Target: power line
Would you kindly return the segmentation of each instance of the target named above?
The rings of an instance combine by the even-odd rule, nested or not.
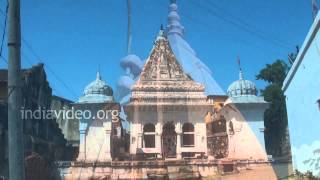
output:
[[[8,9],[9,5],[7,1],[6,12],[4,16],[5,16],[3,31],[1,43],[0,52],[0,56],[4,61],[7,65],[8,63],[8,61],[2,56],[3,46],[5,38],[6,29],[7,23],[7,19]]]
[[[48,70],[54,77],[56,79],[70,92],[70,94],[75,97],[73,98],[77,98],[78,96],[73,89],[68,86],[52,69],[52,67],[51,69],[47,63],[46,65],[45,65]],[[44,63],[41,59],[39,55],[38,55],[30,44],[22,37],[21,38],[23,43],[31,52],[41,63]],[[6,13],[3,13],[2,9],[1,11],[0,9],[0,14],[4,16],[5,16],[5,24],[3,25],[1,25],[4,30],[4,34],[5,32],[6,26],[7,13],[8,9],[8,5],[7,3]],[[4,41],[5,38],[2,38],[2,40],[0,52],[0,58],[3,59],[6,64],[8,64],[8,62],[6,58],[2,56],[2,45]],[[28,57],[23,53],[22,54],[22,55],[27,62],[32,66],[32,63]],[[54,89],[55,88],[52,88],[56,91],[58,91]],[[6,35],[3,35],[3,36],[4,37]]]
[[[6,58],[2,56],[0,56],[1,59],[7,64],[8,64],[8,62]]]
[[[208,31],[211,31],[215,29],[211,26],[212,25],[204,22],[205,21],[200,21],[200,20],[193,17],[187,14],[182,11],[179,11],[180,16],[185,18],[191,22],[193,22],[202,26],[203,26],[203,27],[208,29]],[[247,41],[243,41],[243,40],[241,41],[236,41],[243,44],[244,44],[244,45],[260,49],[263,48],[257,45],[258,44],[251,43]],[[261,52],[262,54],[267,57],[270,58],[270,56],[266,54],[262,51]],[[167,9],[167,5],[161,4],[159,4],[163,7]],[[275,49],[273,49],[271,50],[275,51]]]
[[[192,0],[188,1],[190,2],[196,6],[202,9],[203,9],[213,16],[222,20],[236,27],[241,30],[248,32],[250,34],[254,35],[259,38],[263,40],[267,41],[273,44],[286,49],[289,48],[288,46],[274,40],[269,38],[265,37],[265,35],[259,33],[253,30],[252,30],[246,26],[241,23],[238,22],[231,19],[229,19],[222,15],[217,13],[217,12],[212,11],[212,10],[207,8],[207,7],[200,4],[195,3],[195,1],[190,1]]]
[[[224,8],[223,8],[215,3],[216,2],[210,1],[208,1],[208,4],[224,13],[232,18],[236,20],[245,26],[247,26],[249,28],[253,29],[259,33],[262,34],[268,35],[267,33],[259,29],[255,26],[234,15],[229,12]],[[272,36],[272,40],[273,38],[274,40],[287,46],[292,46],[290,45],[291,43],[286,42],[274,36]]]
[[[76,98],[79,96],[73,91],[73,89],[68,86],[53,70],[47,63],[46,65],[45,65],[48,70],[55,78],[56,79],[75,97],[73,98]],[[44,63],[40,57],[35,51],[31,45],[23,38],[22,37],[22,41],[31,52],[40,62]]]

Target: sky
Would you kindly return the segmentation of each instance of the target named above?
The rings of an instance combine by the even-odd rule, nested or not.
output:
[[[103,79],[116,91],[116,84],[119,77],[125,74],[119,63],[122,58],[127,55],[126,49],[127,45],[127,13],[126,0],[21,0],[22,55],[22,67],[27,68],[40,62],[44,62],[49,83],[53,90],[53,94],[75,101],[81,96],[86,85],[95,79],[96,73],[99,69]],[[313,20],[312,15],[311,0],[181,0],[177,0],[178,10],[181,17],[181,24],[186,28],[184,37],[195,51],[197,55],[213,72],[213,77],[225,92],[229,85],[238,78],[237,55],[240,59],[245,78],[256,83],[259,90],[265,86],[264,82],[255,80],[255,77],[264,66],[273,62],[277,59],[287,59],[288,54],[295,51],[295,46],[301,46],[308,32]],[[132,0],[132,52],[144,60],[148,57],[161,24],[166,25],[167,20],[169,0]],[[4,23],[4,16],[0,13],[0,32],[2,35]],[[1,12],[5,12],[6,6],[6,1],[0,1]],[[7,58],[6,40],[3,49],[3,56]],[[0,68],[6,68],[7,64],[0,59]]]

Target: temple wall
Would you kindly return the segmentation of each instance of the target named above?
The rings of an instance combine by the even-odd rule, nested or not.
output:
[[[229,151],[228,156],[229,158],[246,159],[250,159],[257,160],[261,159],[266,160],[267,156],[265,149],[264,139],[263,132],[259,131],[264,127],[263,119],[263,115],[262,113],[251,116],[250,113],[245,114],[245,111],[240,111],[242,112],[232,110],[228,110],[225,115],[227,122],[227,131],[229,139]],[[230,121],[232,122],[233,132],[231,127]],[[254,117],[256,119],[250,119]],[[258,110],[255,111],[258,112]]]
[[[71,119],[62,117],[55,117],[57,124],[58,122],[59,127],[64,135],[64,137],[67,141],[68,145],[70,145],[76,148],[80,147],[79,146],[79,121],[75,119]],[[53,110],[59,111],[60,110],[69,110],[72,108],[72,104],[71,106],[72,101],[67,100],[63,98],[56,96],[52,96],[52,98],[50,108]]]
[[[318,101],[320,98],[320,80],[319,76],[320,68],[320,35],[319,31],[320,25],[320,17],[319,14],[315,20],[295,61],[286,78],[283,89],[285,91],[289,130],[291,147],[293,164],[293,168],[305,173],[307,170],[312,171],[314,175],[320,176],[320,169],[316,162],[320,160],[320,135],[319,130],[320,120],[320,109]]]
[[[266,180],[273,179],[277,179],[277,176],[269,163],[263,162],[249,161],[241,162],[231,161],[227,164],[225,162],[202,160],[191,160],[187,161],[136,161],[134,162],[130,161],[98,163],[93,168],[93,164],[81,163],[58,164],[59,170],[60,170],[61,180],[72,180],[76,179],[80,180],[117,179],[134,179],[138,180],[147,179],[216,179],[220,179],[221,175],[234,175],[230,177],[243,177],[240,179],[247,179],[246,174],[251,172],[250,177],[255,177],[254,179]],[[225,169],[226,165],[232,167],[231,169]]]

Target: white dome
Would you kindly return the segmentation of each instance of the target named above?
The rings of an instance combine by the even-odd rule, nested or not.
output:
[[[229,87],[227,91],[227,93],[229,97],[246,96],[251,95],[255,96],[257,95],[257,91],[256,87],[254,83],[248,80],[244,80],[243,78],[242,71],[240,71],[240,76],[239,80],[236,81],[232,83]]]
[[[100,73],[98,71],[96,79],[87,86],[84,91],[84,96],[80,97],[79,102],[86,102],[90,103],[90,102],[94,103],[101,102],[109,102],[113,101],[113,91],[111,87],[107,85],[107,83],[101,79]]]

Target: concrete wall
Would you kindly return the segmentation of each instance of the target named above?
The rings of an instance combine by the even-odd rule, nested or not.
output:
[[[314,175],[320,175],[320,134],[319,130],[320,126],[320,110],[316,101],[320,98],[320,52],[319,13],[302,47],[294,64],[288,74],[285,81],[283,89],[285,91],[289,128],[290,137],[293,162],[293,168],[303,172],[312,171]]]
[[[236,104],[238,105],[229,104],[224,111],[225,116],[227,121],[227,131],[229,139],[229,149],[228,158],[235,158],[240,159],[267,160],[267,155],[265,149],[264,132],[260,130],[264,129],[263,113],[265,109],[264,106],[260,108],[256,105]],[[230,120],[233,125],[233,132],[230,131]]]

